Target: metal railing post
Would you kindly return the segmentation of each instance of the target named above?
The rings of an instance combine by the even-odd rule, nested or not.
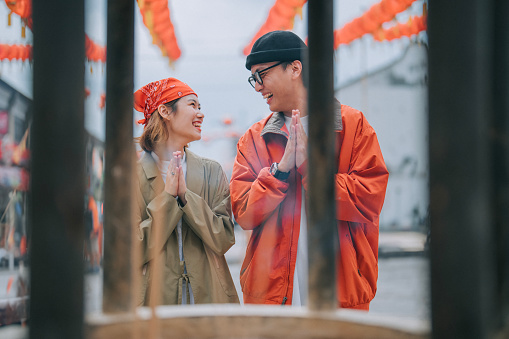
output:
[[[495,236],[497,243],[497,271],[498,275],[497,298],[499,313],[498,321],[505,322],[509,317],[509,260],[509,229],[508,225],[509,219],[509,167],[509,41],[509,22],[507,18],[509,14],[509,2],[502,0],[495,0],[494,17],[494,47],[492,71],[494,75],[493,97],[495,118],[493,124],[492,144],[493,150],[493,181],[495,205]],[[509,329],[509,322],[505,326]]]
[[[133,308],[131,292],[131,273],[132,269],[131,256],[131,238],[133,230],[131,226],[132,174],[132,165],[134,153],[133,142],[133,79],[134,57],[134,1],[108,0],[107,30],[106,131],[105,170],[104,185],[105,189],[104,216],[104,273],[103,312],[127,312]]]
[[[338,250],[338,242],[334,183],[335,163],[334,101],[333,58],[333,0],[328,0],[308,2],[308,39],[309,53],[308,62],[305,66],[308,70],[308,102],[309,124],[308,166],[309,174],[308,210],[309,296],[309,308],[313,310],[331,310],[337,308],[336,287],[336,254]]]
[[[84,0],[48,0],[33,2],[33,56],[34,60],[33,77],[33,121],[31,135],[31,179],[29,223],[31,229],[30,256],[31,285],[29,330],[31,338],[83,338],[83,265],[84,219],[85,168],[84,123],[84,65],[85,57]]]
[[[429,12],[429,129],[430,149],[431,277],[433,338],[487,338],[493,329],[496,286],[495,282],[494,217],[493,213],[492,150],[490,143],[491,124],[494,118],[492,97],[493,75],[491,68],[494,47],[492,37],[493,1],[477,0],[465,0],[459,6],[455,0],[430,1]]]

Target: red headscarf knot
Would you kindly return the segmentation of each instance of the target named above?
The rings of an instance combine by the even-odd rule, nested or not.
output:
[[[144,113],[144,119],[137,121],[138,124],[146,125],[152,113],[156,110],[158,106],[191,94],[197,95],[186,83],[174,78],[169,78],[149,83],[138,90],[134,94],[134,108],[138,111]]]

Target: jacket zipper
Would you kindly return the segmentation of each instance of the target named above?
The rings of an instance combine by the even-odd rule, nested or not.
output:
[[[288,293],[290,277],[291,259],[292,261],[291,255],[291,251],[293,243],[294,224],[295,220],[295,214],[293,214],[292,217],[292,225],[290,239],[289,253],[288,270],[288,278],[285,295],[283,299],[282,305],[285,305],[287,298],[286,296]],[[302,196],[301,199],[302,201]]]

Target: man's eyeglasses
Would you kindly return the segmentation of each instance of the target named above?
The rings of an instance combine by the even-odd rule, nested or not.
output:
[[[259,71],[257,71],[248,78],[248,82],[250,83],[254,89],[257,81],[260,85],[263,85],[263,81],[262,76],[265,73],[270,69],[279,65],[283,63],[282,61]]]

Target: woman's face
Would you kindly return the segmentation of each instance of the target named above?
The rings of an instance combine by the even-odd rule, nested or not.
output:
[[[182,98],[177,102],[176,111],[171,113],[168,123],[170,135],[170,138],[176,138],[187,144],[187,143],[201,139],[201,127],[204,119],[204,115],[200,110],[201,107],[197,96],[193,94],[192,95],[188,95]]]

